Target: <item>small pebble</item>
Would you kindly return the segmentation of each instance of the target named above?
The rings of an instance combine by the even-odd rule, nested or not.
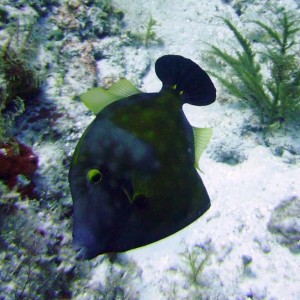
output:
[[[252,261],[252,257],[248,255],[242,255],[243,266],[244,265],[245,266],[249,265]]]

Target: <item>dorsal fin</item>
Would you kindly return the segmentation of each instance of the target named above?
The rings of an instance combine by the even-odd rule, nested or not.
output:
[[[216,98],[216,90],[210,78],[205,71],[200,68],[201,67],[191,60],[178,55],[166,55],[161,57],[156,61],[155,68],[156,74],[163,84],[162,90],[175,90],[176,93],[181,96],[183,103],[187,103],[200,106],[208,105],[214,102]]]
[[[202,154],[204,150],[207,146],[209,143],[212,136],[213,132],[212,128],[200,128],[192,127],[194,136],[195,156],[195,166],[198,170],[202,172],[199,166],[199,162]]]
[[[116,101],[130,96],[136,94],[140,93],[139,89],[136,88],[131,82],[126,79],[121,79],[115,83],[108,89],[106,89],[99,87],[94,88],[81,95],[81,99],[88,109],[92,111],[93,113],[97,114],[104,108],[108,105]]]

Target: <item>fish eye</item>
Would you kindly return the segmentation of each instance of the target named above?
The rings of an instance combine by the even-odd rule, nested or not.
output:
[[[87,177],[89,181],[90,182],[94,184],[99,183],[102,179],[102,174],[99,170],[95,169],[92,169],[88,171],[87,176]]]

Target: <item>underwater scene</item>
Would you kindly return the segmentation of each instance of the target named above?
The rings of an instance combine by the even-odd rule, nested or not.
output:
[[[0,300],[26,299],[131,300],[300,300],[300,0],[154,0],[144,1],[122,0],[0,0]]]

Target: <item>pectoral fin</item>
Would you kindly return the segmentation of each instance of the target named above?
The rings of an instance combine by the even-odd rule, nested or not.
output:
[[[195,166],[198,170],[202,172],[199,166],[199,161],[204,150],[207,146],[209,143],[212,136],[213,132],[212,128],[199,128],[193,127],[194,140],[195,150]]]
[[[149,202],[149,194],[150,190],[148,184],[146,180],[141,178],[141,176],[136,174],[133,174],[131,180],[133,192],[132,193],[127,189],[123,187],[122,188],[128,199],[130,203],[134,205],[138,208],[141,209],[145,209],[147,206]]]
[[[140,174],[134,173],[132,175],[132,182],[134,193],[133,198],[132,196],[133,202],[136,197],[134,196],[140,195],[144,195],[145,197],[149,197],[150,195],[150,190],[148,182],[148,180],[144,178]]]

